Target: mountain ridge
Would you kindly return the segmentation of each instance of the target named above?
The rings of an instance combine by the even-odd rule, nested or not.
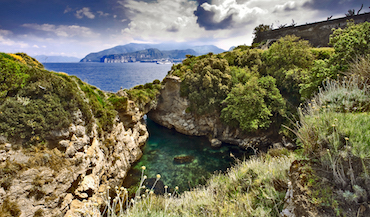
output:
[[[101,58],[104,56],[118,54],[122,54],[135,52],[152,48],[157,49],[163,52],[163,51],[180,50],[184,50],[191,49],[195,51],[197,56],[200,55],[206,54],[211,52],[216,54],[224,52],[225,50],[219,48],[213,45],[194,46],[184,43],[171,43],[151,44],[129,43],[130,44],[116,46],[108,49],[103,50],[98,52],[90,53],[80,60],[80,62],[101,62]]]
[[[142,50],[129,53],[117,54],[108,55],[104,56],[100,59],[100,62],[109,63],[114,63],[137,62],[154,62],[159,61],[165,59],[171,59],[171,61],[181,61],[181,60],[186,58],[186,55],[195,55],[198,53],[192,49],[183,50],[179,50],[161,51],[155,48],[150,48],[148,49]]]

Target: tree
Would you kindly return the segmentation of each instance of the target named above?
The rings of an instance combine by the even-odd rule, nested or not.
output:
[[[275,79],[270,76],[259,78],[256,76],[252,76],[245,84],[239,83],[233,87],[227,97],[223,102],[225,105],[221,112],[221,117],[223,121],[232,126],[239,127],[244,130],[250,132],[260,129],[265,129],[269,127],[272,122],[272,117],[278,114],[284,114],[285,110],[285,102],[275,84]]]
[[[202,115],[208,113],[219,112],[221,109],[220,104],[226,97],[230,87],[231,83],[230,69],[228,63],[225,59],[219,59],[212,56],[202,59],[195,63],[192,70],[187,70],[183,81],[181,84],[181,94],[184,96],[188,96],[190,103],[190,110],[197,114]]]
[[[346,71],[350,63],[354,61],[357,58],[361,56],[365,56],[370,54],[370,22],[365,22],[357,25],[353,22],[348,22],[347,27],[343,29],[340,28],[334,31],[330,38],[330,42],[329,44],[333,46],[335,50],[335,52],[331,60],[331,61],[337,65],[338,70],[342,71]]]
[[[264,54],[263,52],[263,57],[267,66],[266,70],[266,74],[271,76],[275,78],[277,86],[281,91],[283,95],[288,98],[291,103],[292,101],[294,105],[300,103],[299,85],[308,72],[308,70],[313,66],[314,57],[310,49],[311,47],[308,41],[302,40],[295,36],[294,35],[290,36],[289,35],[279,39],[276,43],[274,43]]]

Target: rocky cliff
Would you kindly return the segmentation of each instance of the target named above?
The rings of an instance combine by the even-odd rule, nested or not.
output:
[[[8,181],[0,187],[0,203],[2,211],[10,213],[16,216],[33,216],[37,214],[44,216],[82,216],[86,211],[99,210],[100,207],[105,205],[100,193],[106,191],[107,186],[115,186],[122,182],[132,164],[141,157],[142,153],[140,148],[148,138],[148,133],[142,119],[143,115],[131,102],[126,113],[120,115],[131,116],[131,123],[125,122],[126,128],[117,116],[111,132],[99,136],[96,130],[97,126],[94,123],[94,130],[87,135],[86,126],[79,111],[74,114],[74,120],[68,129],[53,132],[53,140],[57,141],[54,149],[35,150],[30,152],[23,149],[14,149],[15,145],[3,140],[0,153],[0,164],[7,170],[15,170],[11,175],[7,174]]]
[[[142,156],[141,146],[145,144],[148,134],[143,118],[144,113],[128,98],[119,94],[107,93],[83,82],[77,78],[63,73],[57,73],[46,71],[39,62],[23,53],[13,54],[0,53],[0,67],[2,71],[0,75],[0,119],[0,216],[83,216],[89,212],[94,211],[94,216],[100,216],[99,209],[104,209],[105,205],[101,192],[105,192],[108,186],[116,186],[121,184],[132,164]]]
[[[177,131],[186,135],[207,136],[211,142],[213,146],[217,146],[221,145],[221,142],[238,145],[246,148],[250,147],[264,150],[270,146],[277,145],[279,138],[274,134],[267,131],[250,134],[245,133],[239,129],[230,127],[222,123],[218,114],[212,114],[200,116],[197,116],[186,111],[190,103],[187,99],[180,96],[180,92],[181,78],[174,76],[167,76],[164,80],[165,85],[160,94],[156,108],[152,110],[148,113],[148,117],[159,124],[168,128],[173,128]]]

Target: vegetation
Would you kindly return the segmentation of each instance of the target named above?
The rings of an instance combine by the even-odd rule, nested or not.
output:
[[[132,203],[122,216],[229,216],[233,214],[245,216],[278,216],[282,208],[288,180],[292,181],[292,187],[295,193],[296,214],[300,216],[319,215],[323,212],[330,216],[361,216],[365,209],[360,205],[366,201],[370,192],[369,163],[369,102],[368,80],[370,73],[370,63],[368,53],[363,53],[355,59],[337,60],[356,45],[349,43],[347,50],[325,48],[313,49],[305,42],[300,41],[294,37],[287,37],[280,40],[267,51],[263,52],[257,51],[249,52],[250,47],[241,47],[220,55],[210,55],[202,57],[190,57],[181,64],[173,67],[169,74],[179,76],[184,80],[183,95],[189,97],[192,92],[214,87],[216,82],[223,84],[221,78],[206,81],[207,76],[213,78],[215,68],[227,75],[227,88],[224,100],[216,99],[222,102],[218,108],[210,106],[211,112],[221,112],[221,117],[228,125],[237,126],[248,131],[263,128],[270,125],[268,111],[280,115],[284,114],[284,100],[292,106],[301,103],[298,111],[299,121],[295,122],[293,130],[297,137],[297,143],[300,147],[294,155],[284,149],[270,150],[268,154],[246,161],[240,162],[224,174],[214,175],[205,187],[199,187],[175,197],[166,195],[162,196],[142,193],[140,197]],[[248,56],[255,53],[254,63],[247,61],[242,65],[238,59],[244,55]],[[192,108],[211,104],[204,98],[203,102],[192,100]],[[204,86],[200,88],[187,89],[194,82]],[[338,68],[345,65],[350,69],[339,74]],[[213,66],[213,62],[222,63],[223,70]],[[205,71],[197,70],[197,64],[204,64]],[[191,109],[194,114],[202,114],[196,110]],[[262,119],[252,119],[255,115]],[[289,179],[286,172],[290,168]],[[337,34],[338,39],[345,36]]]
[[[217,174],[210,178],[206,186],[197,188],[179,195],[176,186],[171,192],[169,187],[165,186],[165,195],[162,196],[153,194],[152,190],[140,188],[136,193],[136,197],[129,201],[127,189],[120,189],[116,188],[117,196],[111,200],[108,198],[109,192],[105,193],[105,199],[108,205],[107,210],[108,216],[278,216],[282,209],[284,204],[284,199],[288,181],[288,170],[291,164],[295,159],[294,155],[283,149],[275,152],[276,158],[269,155],[239,162],[225,174]],[[125,205],[130,208],[125,211],[123,208]],[[142,183],[146,176],[142,176]]]
[[[24,54],[7,54],[1,53],[0,58],[1,71],[0,78],[0,134],[17,144],[21,143],[27,145],[46,142],[51,132],[61,130],[66,128],[72,123],[73,113],[79,110],[82,112],[84,120],[91,130],[94,114],[99,126],[104,130],[109,130],[112,125],[116,113],[113,107],[106,98],[105,94],[96,88],[83,82],[76,77],[67,75],[62,73],[55,73],[44,70],[42,65],[32,58]]]
[[[246,132],[254,132],[270,128],[289,112],[298,115],[299,120],[288,126],[296,135],[299,148],[294,154],[285,149],[271,150],[266,154],[238,163],[225,174],[215,174],[205,185],[179,195],[176,189],[161,196],[137,188],[136,197],[130,202],[124,189],[117,190],[117,197],[110,201],[107,196],[106,201],[113,208],[108,215],[115,216],[118,209],[124,216],[229,216],[233,214],[241,216],[277,216],[282,210],[289,179],[298,197],[295,205],[303,204],[306,210],[296,210],[304,217],[309,212],[318,216],[322,209],[331,216],[360,216],[363,203],[367,202],[370,194],[369,161],[370,98],[368,86],[370,75],[369,22],[357,25],[350,23],[346,29],[339,29],[334,32],[330,41],[334,48],[311,48],[309,43],[294,36],[287,36],[280,39],[267,50],[263,51],[246,46],[239,46],[232,51],[217,55],[189,56],[180,64],[174,66],[168,74],[181,77],[181,94],[190,100],[189,111],[196,115],[214,115],[230,126],[238,127]],[[126,110],[130,99],[135,100],[142,110],[149,103],[153,104],[161,88],[161,83],[157,81],[126,90],[127,97],[107,94],[81,81],[76,77],[46,71],[36,61],[21,54],[0,54],[1,73],[0,82],[0,129],[1,135],[25,145],[45,144],[51,131],[63,129],[71,123],[73,113],[81,109],[85,123],[92,123],[94,115],[101,129],[109,130],[117,111]],[[5,162],[0,170],[2,188],[9,189],[12,180],[18,171],[33,165],[67,165],[72,162],[65,162],[60,151],[56,149],[50,150],[51,157],[39,154],[37,147],[33,147],[32,160],[24,165]],[[17,205],[8,200],[1,205],[2,212],[18,216]],[[30,190],[30,197],[41,198],[45,195],[36,187],[42,184],[35,181],[35,188]],[[123,209],[125,203],[128,209]]]
[[[161,82],[157,79],[151,83],[147,83],[144,85],[138,85],[128,90],[127,91],[128,97],[135,102],[137,106],[141,109],[143,109],[146,104],[150,103],[153,105],[157,104],[156,103],[156,99],[159,94],[162,87]]]
[[[230,70],[226,61],[225,60],[212,57],[208,57],[201,60],[193,65],[193,70],[186,73],[181,88],[181,94],[189,97],[189,101],[191,102],[190,111],[194,111],[197,115],[198,114],[202,115],[207,113],[218,112],[220,111],[220,105],[222,100],[226,98],[230,88],[231,82]]]
[[[335,48],[335,52],[332,58],[332,62],[336,64],[338,70],[343,71],[348,70],[348,66],[358,58],[365,56],[370,55],[370,43],[369,45],[370,37],[370,23],[366,22],[359,24],[354,24],[354,22],[348,22],[346,29],[336,29],[330,37],[330,44]]]

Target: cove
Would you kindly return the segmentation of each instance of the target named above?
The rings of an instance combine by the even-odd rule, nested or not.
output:
[[[151,119],[146,119],[149,138],[143,149],[143,155],[140,160],[133,165],[124,181],[123,187],[135,189],[139,184],[142,166],[146,167],[144,174],[148,177],[149,183],[154,181],[157,174],[161,174],[160,182],[155,186],[156,193],[163,193],[163,186],[168,185],[170,190],[178,186],[180,192],[205,184],[207,179],[214,173],[218,171],[224,172],[235,163],[235,159],[239,159],[248,158],[252,153],[244,150],[237,146],[233,145],[224,144],[219,148],[212,148],[209,141],[206,137],[187,136],[179,133],[172,129],[168,129],[155,123]],[[173,160],[177,156],[189,156],[191,161],[180,163]]]

